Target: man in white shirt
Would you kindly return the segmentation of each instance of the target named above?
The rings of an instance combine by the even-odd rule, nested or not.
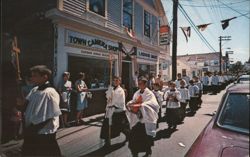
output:
[[[121,82],[121,78],[116,76],[115,76],[113,80],[113,83],[114,87],[106,92],[107,96],[107,102],[105,118],[103,122],[103,124],[100,137],[105,140],[105,146],[109,146],[110,144],[110,138],[114,138],[119,136],[121,132],[125,134],[126,138],[125,142],[126,141],[128,140],[129,132],[130,132],[128,120],[125,111],[126,111],[125,100],[125,94],[124,89],[120,86]],[[109,130],[109,126],[111,129],[111,135],[109,131]]]
[[[159,105],[152,91],[151,91],[146,87],[147,85],[147,81],[149,80],[145,79],[147,78],[141,77],[138,83],[139,89],[134,95],[132,100],[131,101],[127,103],[127,108],[129,109],[127,113],[129,122],[130,124],[131,132],[129,140],[129,147],[134,157],[138,156],[139,151],[140,152],[146,152],[146,156],[150,156],[152,152],[151,148],[154,144],[153,137],[157,136],[156,135],[156,126],[158,118],[158,114],[160,106]]]
[[[60,97],[56,90],[52,86],[48,81],[51,76],[51,72],[46,66],[42,65],[38,65],[31,68],[31,79],[35,86],[27,96],[26,101],[27,106],[24,114],[25,116],[25,124],[24,141],[22,151],[23,156],[61,156],[60,150],[58,144],[56,140],[56,132],[59,126],[59,117],[61,113],[59,106]]]

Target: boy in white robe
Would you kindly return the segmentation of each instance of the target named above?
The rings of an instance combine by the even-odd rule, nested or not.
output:
[[[192,113],[196,113],[194,112],[198,109],[198,105],[199,91],[199,87],[196,85],[195,85],[193,80],[190,80],[189,83],[190,84],[189,87],[190,98],[189,105],[191,112]]]
[[[116,76],[115,76],[113,81],[114,87],[106,92],[107,100],[105,119],[104,119],[100,137],[105,140],[105,146],[109,146],[110,144],[110,138],[114,138],[119,136],[121,132],[125,134],[126,138],[125,142],[126,141],[128,140],[130,130],[128,120],[125,111],[126,111],[125,100],[125,94],[124,89],[120,86],[121,82],[121,78]],[[109,136],[109,127],[111,127],[111,133]]]
[[[22,155],[25,156],[61,156],[60,150],[58,144],[56,140],[56,133],[59,126],[59,117],[61,113],[59,106],[60,97],[56,90],[52,86],[48,81],[51,75],[51,71],[47,67],[43,65],[39,65],[31,68],[31,79],[35,86],[27,96],[26,99],[25,114],[24,112],[25,118],[24,143],[23,142]]]
[[[137,157],[139,152],[146,152],[146,156],[150,156],[152,152],[151,147],[154,143],[152,138],[156,136],[156,125],[158,118],[159,106],[157,101],[152,91],[149,90],[146,86],[147,82],[147,78],[141,77],[138,83],[139,89],[134,95],[132,100],[131,101],[127,103],[127,108],[129,109],[127,113],[130,124],[131,132],[129,140],[129,147],[132,153],[133,157]]]
[[[180,120],[183,121],[185,117],[186,111],[186,107],[190,98],[189,90],[186,88],[184,87],[186,86],[185,81],[181,81],[180,84],[180,88],[176,89],[180,92],[181,97],[180,102],[181,107],[180,112]]]
[[[180,103],[181,97],[180,93],[176,88],[176,86],[174,82],[171,82],[170,85],[170,90],[167,91],[164,96],[164,101],[165,99],[167,104],[166,109],[166,113],[167,119],[168,129],[173,129],[175,130],[179,121],[179,117]]]

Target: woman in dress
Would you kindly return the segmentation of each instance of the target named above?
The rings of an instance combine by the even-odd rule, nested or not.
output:
[[[63,126],[65,127],[69,127],[68,120],[68,114],[70,113],[71,109],[70,103],[70,99],[72,88],[72,83],[70,80],[69,82],[70,74],[69,72],[64,72],[62,76],[63,77],[63,81],[59,88],[59,90],[61,97],[60,107],[62,112]]]
[[[75,87],[77,91],[77,106],[76,111],[77,109],[76,118],[76,124],[79,125],[81,124],[82,113],[85,108],[87,108],[87,95],[86,97],[88,89],[87,86],[84,81],[85,77],[85,74],[81,72],[80,71],[78,79],[75,83]]]

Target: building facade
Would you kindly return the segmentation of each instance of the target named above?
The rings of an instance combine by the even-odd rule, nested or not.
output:
[[[21,51],[19,58],[21,74],[24,81],[28,73],[28,69],[32,66],[40,64],[46,65],[53,70],[53,78],[51,81],[57,86],[62,79],[62,73],[68,70],[71,74],[71,81],[76,81],[78,72],[84,72],[86,75],[86,82],[94,97],[89,102],[89,107],[86,111],[86,115],[91,115],[103,112],[105,108],[105,92],[110,82],[111,76],[117,75],[122,77],[122,83],[132,96],[131,90],[133,74],[138,71],[140,75],[153,74],[157,74],[161,73],[166,80],[170,73],[169,67],[171,60],[169,53],[170,49],[169,45],[170,31],[164,9],[160,0],[53,0],[25,0],[21,1],[17,0],[3,0],[3,22],[4,44],[3,67],[5,75],[3,78],[3,89],[6,89],[3,96],[3,103],[5,114],[3,127],[9,126],[8,119],[10,118],[12,107],[15,106],[15,99],[9,99],[9,94],[15,96],[17,86],[15,82],[15,68],[12,64],[11,44],[15,36],[19,40],[17,45]],[[164,31],[159,30],[164,27],[169,28]]]
[[[210,72],[219,72],[220,70],[220,62],[219,64],[220,53],[218,52],[213,52],[215,53],[210,53],[194,54],[190,54],[177,56],[177,72],[180,73],[186,72],[189,77],[198,76],[203,76],[205,72],[209,71]],[[221,70],[222,72],[226,72],[226,61],[222,60],[221,64]]]

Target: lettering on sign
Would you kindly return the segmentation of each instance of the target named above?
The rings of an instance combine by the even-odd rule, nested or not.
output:
[[[91,47],[95,48],[104,49],[106,50],[118,52],[119,51],[119,47],[117,42],[113,42],[108,40],[102,39],[95,37],[87,35],[80,33],[67,30],[67,42],[71,44],[83,46]]]
[[[139,57],[147,59],[156,60],[158,59],[158,56],[156,55],[154,55],[150,53],[144,52],[140,50],[138,50],[138,55],[137,53],[138,57]]]

